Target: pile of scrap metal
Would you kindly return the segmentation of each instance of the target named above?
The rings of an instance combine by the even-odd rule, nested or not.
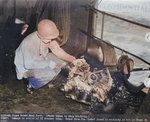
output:
[[[106,100],[107,96],[106,94],[107,94],[111,87],[112,83],[112,79],[110,75],[109,70],[106,68],[102,70],[98,70],[97,72],[96,68],[93,72],[90,71],[90,67],[88,63],[87,63],[85,59],[79,59],[74,62],[70,64],[69,64],[64,68],[67,69],[69,72],[68,80],[64,85],[63,83],[63,87],[61,90],[65,91],[65,96],[68,98],[70,98],[79,102],[82,102],[90,105],[93,98],[97,98],[99,101],[103,102]]]
[[[100,70],[96,69],[92,71],[89,69],[91,68],[89,64],[85,59],[86,57],[83,58],[79,59],[72,63],[65,65],[64,69],[68,71],[69,72],[68,76],[67,81],[66,83],[62,84],[61,90],[65,92],[65,96],[76,101],[84,103],[88,105],[90,105],[90,111],[95,114],[114,113],[118,114],[122,113],[123,114],[129,106],[132,107],[134,112],[141,104],[143,100],[143,94],[135,94],[135,95],[130,93],[122,83],[120,86],[116,86],[116,84],[112,78],[111,75],[112,72],[107,69],[109,68],[104,68]],[[116,90],[119,89],[119,91]]]

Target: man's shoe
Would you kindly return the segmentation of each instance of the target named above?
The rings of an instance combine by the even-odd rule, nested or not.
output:
[[[32,88],[32,87],[29,83],[27,86],[27,89],[26,89],[28,93],[33,94],[34,88]]]
[[[23,82],[26,88],[25,89],[28,93],[33,94],[34,88],[32,88],[32,87],[29,83],[28,79],[24,78],[23,77]]]

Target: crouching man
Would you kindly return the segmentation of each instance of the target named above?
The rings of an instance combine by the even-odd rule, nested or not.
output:
[[[39,22],[37,26],[37,31],[34,32],[29,35],[25,38],[17,49],[15,53],[15,58],[14,63],[16,67],[17,77],[20,81],[22,79],[27,79],[29,82],[29,86],[32,86],[28,88],[27,87],[27,91],[31,93],[30,88],[38,89],[48,83],[52,80],[53,80],[55,76],[57,76],[61,69],[63,63],[66,62],[72,62],[77,59],[65,52],[59,45],[56,40],[56,39],[59,35],[59,31],[56,26],[55,23],[50,20],[46,19],[44,19]],[[49,50],[50,48],[51,52]]]

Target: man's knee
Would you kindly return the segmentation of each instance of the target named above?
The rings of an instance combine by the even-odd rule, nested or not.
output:
[[[28,77],[33,77],[41,81],[48,81],[52,80],[55,76],[56,74],[54,70],[50,68],[45,68],[41,69],[38,69],[30,70],[27,72],[26,73],[27,77],[30,78]]]
[[[55,76],[56,74],[54,70],[51,71],[50,70],[47,74],[46,72],[45,79],[47,78],[47,80],[51,81]]]
[[[35,78],[40,80],[41,81],[48,81],[52,80],[55,76],[56,74],[54,70],[50,68],[46,68],[46,69],[41,70],[38,72],[39,71],[35,71]]]

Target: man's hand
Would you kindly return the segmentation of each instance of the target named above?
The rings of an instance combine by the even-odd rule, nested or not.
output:
[[[76,67],[76,65],[80,66],[84,64],[85,63],[85,59],[77,59],[72,62]]]

